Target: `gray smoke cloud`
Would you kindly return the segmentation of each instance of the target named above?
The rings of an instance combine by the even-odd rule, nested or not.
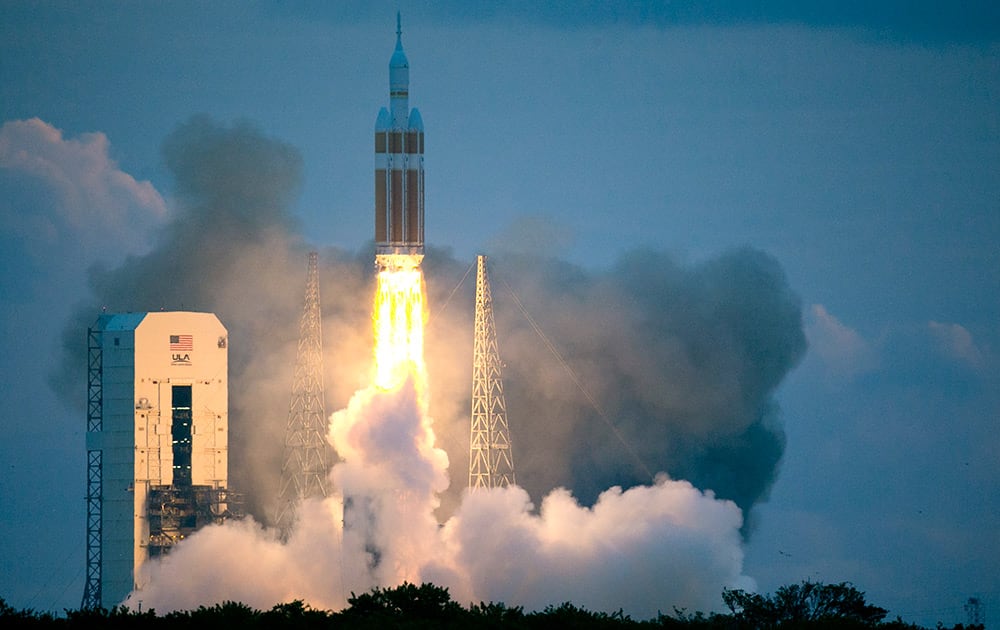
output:
[[[536,500],[555,487],[567,487],[586,504],[611,485],[647,483],[660,471],[736,502],[747,516],[754,505],[764,499],[777,473],[784,448],[784,433],[773,394],[786,374],[801,360],[806,347],[800,302],[790,288],[777,260],[759,251],[743,247],[697,265],[683,266],[667,254],[653,251],[632,251],[608,271],[594,272],[557,260],[510,253],[490,258],[494,304],[501,358],[505,361],[505,389],[518,481]],[[471,345],[473,285],[448,302],[443,322],[434,320],[434,305],[442,303],[463,271],[453,261],[428,268],[432,320],[428,337],[432,374],[446,373],[468,391],[471,386]],[[468,461],[466,434],[457,426],[441,430],[454,462]],[[459,375],[447,373],[455,365],[469,366]]]
[[[288,210],[300,186],[301,158],[292,147],[264,135],[248,122],[225,126],[205,117],[195,117],[176,129],[163,143],[163,156],[175,179],[172,221],[161,230],[151,252],[128,257],[119,267],[98,266],[90,270],[89,283],[94,299],[79,308],[63,334],[65,359],[55,378],[59,391],[69,393],[76,403],[86,401],[79,375],[85,360],[85,332],[104,308],[109,312],[183,310],[215,312],[231,334],[230,364],[231,484],[247,492],[253,512],[267,511],[277,482],[272,473],[282,465],[273,444],[280,444],[287,411],[306,269],[306,250]]]
[[[651,523],[628,549],[631,558],[657,558],[651,571],[668,583],[687,575],[695,596],[658,591],[656,607],[668,609],[671,602],[711,609],[723,586],[751,584],[741,573],[740,531],[752,506],[764,498],[777,470],[785,443],[773,392],[805,350],[800,306],[776,260],[758,251],[743,248],[696,265],[683,265],[664,253],[648,251],[630,253],[609,270],[592,271],[557,260],[506,253],[491,257],[496,317],[519,488],[485,499],[466,501],[475,273],[448,251],[431,248],[424,262],[430,317],[426,339],[432,425],[436,447],[447,455],[447,466],[434,460],[435,479],[417,510],[433,511],[442,531],[430,526],[421,549],[449,549],[437,562],[416,554],[414,574],[452,586],[455,594],[546,604],[580,595],[577,604],[612,605],[599,596],[617,581],[597,575],[576,591],[543,589],[566,572],[595,571],[615,563],[599,551],[605,537],[623,546],[631,534],[614,530],[614,513]],[[149,253],[131,256],[121,265],[90,270],[91,302],[79,308],[65,330],[64,360],[54,380],[77,401],[84,402],[85,331],[104,307],[109,311],[198,310],[216,312],[230,332],[230,486],[246,492],[254,522],[233,525],[231,540],[214,529],[192,537],[153,574],[163,576],[154,591],[177,607],[191,602],[168,575],[179,570],[189,584],[218,584],[220,589],[197,591],[197,597],[229,597],[256,586],[260,605],[260,597],[294,595],[295,584],[307,584],[309,549],[327,548],[310,538],[337,532],[337,508],[328,502],[303,507],[299,528],[285,546],[268,528],[275,504],[305,281],[307,245],[289,211],[299,186],[301,159],[294,149],[243,122],[227,126],[199,116],[179,127],[164,143],[164,157],[176,180],[173,214]],[[372,359],[371,310],[374,272],[370,244],[356,253],[322,249],[320,274],[328,412],[352,409],[369,382]],[[477,524],[508,523],[510,533],[537,551],[531,561],[516,567],[534,588],[522,592],[490,578],[498,573],[469,555]],[[246,572],[223,576],[198,563],[205,545],[217,548],[219,536],[233,545],[234,560],[248,554],[288,576],[287,593],[240,582]],[[554,531],[566,536],[591,526],[594,548],[571,557],[550,546]],[[327,561],[362,566],[347,536]],[[365,486],[366,476],[347,465],[331,478],[341,484]],[[381,542],[390,550],[406,532],[385,530]],[[354,575],[338,574],[339,584],[367,585]],[[633,609],[647,611],[654,594],[645,594]],[[349,411],[367,423],[371,411]],[[428,465],[400,460],[399,467]]]

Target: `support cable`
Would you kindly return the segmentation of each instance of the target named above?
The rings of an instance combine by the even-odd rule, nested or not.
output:
[[[443,313],[446,308],[455,294],[461,287],[471,271],[476,267],[476,263],[472,263],[467,269],[465,273],[450,293],[438,311],[438,313]],[[430,317],[428,314],[428,325],[430,321]]]
[[[523,304],[509,284],[501,276],[500,280],[507,290],[521,313],[544,344],[570,376],[573,381],[602,420],[610,429],[618,440],[635,461],[641,469],[652,481],[656,479],[640,456],[625,440],[623,436],[610,419],[608,415],[585,386],[575,372],[558,351],[536,322],[527,311]]]

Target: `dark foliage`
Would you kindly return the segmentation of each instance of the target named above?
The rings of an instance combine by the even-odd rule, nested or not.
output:
[[[723,591],[723,600],[733,613],[734,618],[740,628],[765,629],[791,627],[829,628],[832,622],[838,627],[863,628],[876,627],[888,613],[885,609],[867,604],[863,593],[847,583],[827,585],[804,580],[801,584],[781,586],[771,597],[737,589],[733,590],[727,589]]]
[[[67,611],[62,617],[29,609],[17,611],[0,598],[0,628],[14,630],[23,628],[102,629],[164,628],[169,630],[210,627],[216,630],[353,629],[462,629],[547,630],[551,628],[614,629],[766,630],[774,628],[819,630],[877,628],[884,630],[925,630],[897,619],[885,623],[886,610],[866,603],[863,593],[846,583],[827,585],[805,581],[800,584],[780,587],[772,596],[726,589],[722,595],[732,614],[689,613],[675,608],[672,615],[659,614],[656,619],[637,621],[622,613],[590,612],[568,602],[533,612],[495,602],[474,604],[467,609],[452,600],[447,589],[426,583],[419,586],[408,583],[392,588],[378,588],[360,595],[352,594],[344,611],[315,610],[300,600],[279,604],[265,612],[231,600],[208,607],[159,615],[153,609],[141,612],[122,608]],[[983,630],[983,626],[958,625],[949,630]],[[935,630],[946,630],[940,622]]]
[[[424,583],[419,587],[409,583],[393,588],[377,588],[360,596],[353,593],[348,600],[349,607],[336,615],[343,627],[358,628],[460,628],[470,626],[471,613],[452,601],[447,589]]]

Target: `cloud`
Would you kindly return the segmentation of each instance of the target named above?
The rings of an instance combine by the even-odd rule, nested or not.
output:
[[[880,379],[924,380],[938,378],[957,369],[982,370],[986,365],[988,353],[976,343],[971,332],[960,324],[930,321],[925,324],[897,323],[890,327],[875,341],[867,340],[857,331],[847,326],[820,304],[813,304],[806,325],[806,331],[810,345],[823,367],[828,378],[835,382],[847,382],[877,371]]]
[[[85,133],[74,139],[64,138],[60,130],[37,118],[28,120],[8,121],[0,129],[0,167],[4,172],[6,183],[35,194],[9,197],[3,213],[4,230],[13,230],[18,237],[41,241],[45,246],[56,247],[80,240],[90,260],[108,252],[102,245],[117,244],[114,250],[120,253],[141,250],[152,227],[167,217],[165,201],[147,180],[140,182],[121,170],[109,154],[109,141],[103,133]],[[40,201],[44,203],[28,204],[30,200]]]
[[[87,402],[81,377],[86,371],[85,353],[71,368],[63,398],[53,396],[49,381],[50,373],[60,364],[61,334],[75,305],[87,295],[87,270],[96,263],[114,267],[130,256],[150,251],[153,232],[170,218],[164,200],[149,182],[138,181],[116,164],[108,138],[102,133],[66,135],[50,123],[36,119],[5,121],[0,128],[0,269],[0,325],[5,341],[0,367],[6,383],[4,390],[6,417],[0,459],[9,465],[3,501],[6,544],[0,546],[0,563],[6,568],[5,597],[34,596],[44,566],[65,566],[71,544],[59,542],[80,529],[84,515],[79,486],[74,483],[85,467],[82,433],[84,413],[77,411]],[[51,507],[57,505],[66,512],[62,523],[47,530],[48,544],[26,546],[12,533],[24,523],[48,519]],[[20,464],[34,459],[48,462],[24,481],[29,467]],[[37,490],[42,487],[51,496],[45,507],[37,501]],[[72,330],[75,342],[84,344],[86,326]],[[32,563],[23,562],[25,550],[31,548]],[[41,421],[17,421],[13,418],[45,418]],[[101,305],[91,308],[92,322]]]
[[[810,317],[807,321],[806,330],[810,346],[823,363],[829,375],[838,380],[849,380],[855,376],[869,372],[877,368],[879,362],[876,349],[855,330],[845,325],[821,304],[813,304],[810,310]]]
[[[984,354],[977,346],[971,333],[961,325],[954,323],[942,323],[934,321],[929,321],[928,326],[931,335],[938,348],[946,357],[975,369],[982,367],[984,362]]]
[[[0,129],[0,251],[6,268],[0,279],[0,290],[9,302],[25,304],[36,310],[63,315],[68,305],[84,293],[86,269],[93,263],[119,264],[128,254],[147,251],[151,245],[150,233],[157,226],[162,225],[168,214],[164,200],[149,182],[140,182],[121,170],[109,155],[109,142],[102,133],[85,133],[76,138],[65,138],[60,130],[37,118],[5,122]]]

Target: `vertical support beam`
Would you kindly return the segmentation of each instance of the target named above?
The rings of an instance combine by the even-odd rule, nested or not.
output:
[[[86,559],[86,576],[81,609],[97,609],[102,607],[102,550],[103,450],[95,447],[88,438],[86,503],[87,509]],[[88,329],[88,407],[87,426],[88,436],[101,434],[102,429],[103,403],[103,376],[102,331],[98,329]]]

